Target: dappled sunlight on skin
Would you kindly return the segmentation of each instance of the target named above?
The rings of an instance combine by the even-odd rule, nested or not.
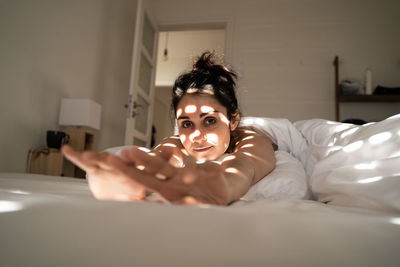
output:
[[[185,136],[187,135],[181,134],[179,137],[182,144],[185,142],[187,137]]]
[[[163,145],[163,146],[170,147],[178,147],[174,144],[170,143],[166,143],[164,144]]]
[[[185,156],[189,156],[189,154],[185,149],[181,149],[181,151]]]
[[[344,148],[343,146],[343,151],[347,153],[353,152],[361,148],[364,142],[361,140],[355,142],[345,146]]]
[[[183,97],[177,108],[183,110],[179,117],[177,117],[179,135],[182,145],[190,155],[197,159],[213,160],[223,155],[229,146],[230,138],[230,122],[227,118],[226,112],[226,108],[222,105],[213,97],[206,95],[192,95],[188,94]]]
[[[251,130],[245,130],[244,133],[251,134],[256,134],[256,132]]]
[[[378,182],[376,181],[382,180],[383,177],[381,176],[376,176],[374,177],[366,178],[358,180],[357,182],[360,183],[364,184],[369,183]]]
[[[197,111],[197,107],[194,105],[187,105],[185,108],[185,113],[190,114],[195,113]]]
[[[166,180],[167,178],[164,174],[158,173],[156,173],[155,177],[161,180]]]
[[[200,131],[199,130],[195,130],[194,132],[189,135],[189,140],[192,142],[194,142],[195,138],[201,135]]]
[[[368,139],[369,143],[373,145],[381,144],[388,140],[392,137],[392,134],[389,132],[381,132],[383,133],[379,133],[372,136]]]
[[[261,158],[252,154],[248,152],[241,152],[245,155],[255,160],[259,161],[263,164],[269,164],[268,160]]]
[[[201,160],[197,160],[196,163],[197,164],[203,164],[207,161],[204,159],[199,159]]]
[[[364,163],[356,164],[354,167],[355,169],[360,170],[371,170],[376,168],[377,167],[377,163],[375,162],[371,162],[369,163]]]
[[[228,168],[227,169],[226,167],[225,172],[229,173],[238,174],[239,172],[236,168],[230,167]]]
[[[254,147],[254,144],[247,144],[240,146],[240,148],[245,148]]]
[[[240,141],[244,141],[249,140],[254,138],[254,136],[248,136],[244,138]]]
[[[222,159],[222,162],[224,162],[232,160],[236,158],[236,156],[232,155],[228,155],[230,156],[226,156],[226,157]]]
[[[200,111],[203,113],[209,113],[214,112],[214,109],[213,108],[209,106],[203,105],[202,107],[201,105]]]
[[[183,111],[182,108],[179,108],[176,113],[176,117],[179,118],[181,115]]]
[[[176,155],[172,155],[172,158],[175,159],[176,163],[177,164],[173,164],[175,167],[179,167],[180,168],[184,166],[183,160],[178,156]]]
[[[143,147],[138,147],[138,149],[143,151],[147,153],[151,152],[151,150],[147,148]]]
[[[154,151],[155,150],[161,147],[161,144],[158,144],[158,145],[154,147]]]
[[[222,122],[224,122],[228,127],[230,123],[226,116],[221,113],[218,113],[218,115],[220,118]]]
[[[140,170],[144,170],[146,168],[142,165],[137,165],[136,168]]]
[[[213,145],[217,145],[219,140],[218,136],[216,135],[218,134],[208,133],[210,134],[206,134],[206,137],[207,141]]]
[[[243,152],[244,155],[245,153],[245,155],[250,157],[254,157],[251,153],[247,152]]]
[[[169,139],[179,139],[179,137],[177,136],[173,136],[169,137]]]

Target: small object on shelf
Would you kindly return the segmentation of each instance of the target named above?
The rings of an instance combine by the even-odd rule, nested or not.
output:
[[[376,95],[400,95],[400,87],[391,87],[381,86],[379,85],[375,88],[374,93]]]
[[[361,83],[356,79],[344,79],[340,84],[340,85],[342,92],[343,95],[353,95],[362,94],[363,90],[363,87]]]
[[[48,148],[51,148],[60,149],[60,148],[63,144],[67,144],[69,142],[70,136],[65,133],[61,131],[48,130],[46,133],[46,143]]]
[[[372,94],[372,73],[370,69],[368,67],[365,72],[365,93],[368,95]]]

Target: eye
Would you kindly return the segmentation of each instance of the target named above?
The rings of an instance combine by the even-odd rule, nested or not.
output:
[[[208,126],[217,123],[217,120],[213,117],[206,117],[204,121],[204,124]]]
[[[181,127],[184,128],[190,128],[192,126],[192,122],[190,121],[184,121],[181,123]]]

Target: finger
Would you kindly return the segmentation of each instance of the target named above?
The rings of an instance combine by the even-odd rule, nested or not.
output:
[[[82,153],[82,157],[84,157],[84,158],[92,161],[98,167],[104,170],[113,170],[113,166],[110,165],[110,162],[111,158],[119,158],[113,154],[111,154],[107,152],[96,153],[89,151]]]
[[[130,151],[131,157],[135,159],[138,164],[143,165],[146,171],[151,173],[154,174],[158,173],[163,175],[167,177],[172,177],[176,175],[176,168],[173,166],[161,156],[152,156],[147,153],[140,150],[136,148],[135,148],[131,150]],[[170,155],[168,151],[164,156],[168,157]]]
[[[110,165],[120,172],[126,177],[135,181],[150,190],[153,190],[159,192],[161,187],[162,189],[163,185],[165,185],[163,181],[161,181],[154,176],[144,171],[139,170],[135,167],[130,166],[124,163],[120,158],[116,157],[110,157],[109,162]]]
[[[74,150],[69,146],[68,145],[64,145],[61,150],[65,157],[80,168],[88,172],[95,170],[98,167],[90,160],[86,159],[82,157],[82,153],[78,152]]]
[[[129,164],[133,164],[135,163],[134,159],[131,159],[130,155],[129,150],[123,150],[122,152],[121,150],[120,157],[125,163]]]
[[[168,162],[172,156],[173,154],[173,148],[171,147],[164,147],[160,152],[160,156],[166,161]]]

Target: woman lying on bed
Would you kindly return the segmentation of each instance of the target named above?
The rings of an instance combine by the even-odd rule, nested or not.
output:
[[[235,84],[236,74],[225,67],[214,63],[212,54],[205,52],[195,63],[191,71],[182,75],[176,80],[172,94],[172,107],[178,123],[179,135],[167,138],[151,152],[147,153],[135,147],[123,151],[119,157],[108,153],[98,153],[90,152],[78,153],[67,146],[63,147],[63,152],[68,159],[86,171],[89,185],[95,197],[99,199],[126,200],[143,200],[149,191],[157,192],[166,199],[174,203],[187,204],[200,204],[204,203],[220,205],[226,205],[238,199],[246,193],[250,187],[271,172],[275,166],[274,148],[268,138],[248,128],[239,127],[239,113],[237,100],[235,94]]]

